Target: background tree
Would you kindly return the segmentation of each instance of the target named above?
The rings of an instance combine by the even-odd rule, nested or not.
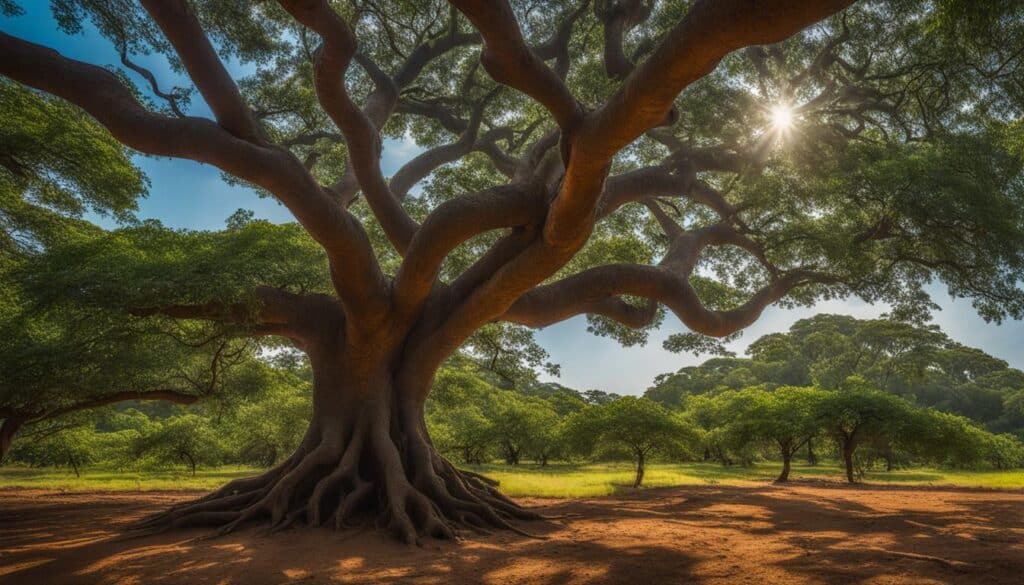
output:
[[[224,449],[222,443],[208,420],[194,413],[186,413],[162,420],[153,421],[143,427],[139,435],[133,443],[132,452],[135,457],[144,460],[146,464],[161,466],[184,464],[194,477],[198,464],[216,465],[223,461]]]
[[[823,427],[837,445],[848,482],[855,483],[855,459],[858,448],[867,443],[875,445],[892,443],[906,437],[921,437],[915,433],[913,408],[908,402],[898,397],[871,388],[855,380],[845,389],[831,392],[821,406],[821,418]]]
[[[129,229],[47,249],[47,261],[31,262],[29,283],[48,283],[65,300],[153,319],[200,320],[247,335],[283,337],[310,355],[315,405],[308,430],[295,454],[261,476],[228,485],[206,498],[153,519],[147,526],[218,524],[229,530],[248,520],[267,519],[276,529],[297,520],[338,525],[368,515],[409,543],[424,535],[450,537],[463,525],[509,526],[509,518],[536,518],[453,466],[433,449],[423,415],[436,370],[480,329],[496,321],[535,328],[586,313],[594,332],[637,344],[668,307],[692,333],[675,344],[706,346],[753,323],[767,306],[851,295],[893,303],[904,313],[929,309],[920,286],[938,278],[992,319],[1024,316],[1020,159],[1007,129],[1022,105],[1014,78],[1020,56],[1004,48],[1021,46],[1021,17],[1006,3],[977,16],[961,2],[863,2],[830,19],[853,2],[780,0],[665,2],[619,11],[583,2],[341,2],[318,0],[230,3],[180,0],[106,3],[81,0],[55,3],[58,23],[73,33],[88,19],[118,48],[127,75],[70,59],[17,36],[0,34],[0,75],[78,106],[133,150],[203,162],[278,199],[294,214],[299,226],[268,226],[256,221],[215,234]],[[137,53],[159,53],[187,74],[193,87],[166,92],[130,60]],[[379,161],[384,137],[408,135],[426,150],[386,179]],[[181,98],[195,91],[213,117],[181,116]],[[228,56],[253,66],[253,75],[235,81],[223,63]],[[129,80],[141,77],[158,101],[145,104]],[[994,24],[990,35],[962,34],[981,20]]]
[[[596,448],[618,448],[627,450],[633,457],[636,469],[633,487],[639,488],[643,480],[646,462],[649,456],[656,452],[667,455],[678,454],[696,445],[699,434],[695,427],[688,423],[679,415],[670,411],[650,400],[628,396],[616,400],[591,406],[570,416],[565,423],[565,441],[580,454],[592,454]]]
[[[80,477],[82,468],[100,457],[97,435],[92,428],[82,425],[60,429],[53,432],[37,434],[33,439],[19,444],[12,455],[22,462],[35,466],[69,467],[74,473],[76,477]]]
[[[731,420],[728,424],[732,431],[744,439],[768,443],[781,456],[783,468],[775,482],[788,482],[793,457],[815,435],[819,433],[822,426],[821,410],[828,397],[828,393],[815,388],[786,386],[770,391],[758,388],[747,389],[731,397],[732,405],[726,408]]]
[[[493,442],[497,445],[506,463],[511,465],[518,464],[524,454],[547,453],[554,445],[556,437],[551,431],[558,426],[558,415],[548,403],[542,400],[505,391],[493,395],[485,411],[490,422],[489,427]]]
[[[765,335],[750,344],[747,358],[714,357],[697,366],[685,367],[674,373],[659,375],[644,395],[669,406],[680,407],[689,395],[711,393],[757,385],[773,388],[793,384],[838,388],[851,376],[858,376],[880,389],[900,396],[919,405],[966,416],[994,432],[1021,430],[1023,420],[1015,415],[1014,396],[1024,388],[1024,373],[1009,367],[1004,361],[954,341],[933,325],[915,324],[890,318],[863,320],[843,315],[820,314],[795,322],[788,332]]]

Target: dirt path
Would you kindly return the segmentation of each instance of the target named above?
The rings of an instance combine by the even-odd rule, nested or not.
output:
[[[260,585],[286,583],[528,583],[532,584],[635,583],[657,585],[664,583],[985,583],[1024,583],[1024,493],[970,491],[949,489],[849,488],[825,484],[796,484],[786,487],[692,487],[650,490],[631,496],[577,500],[530,500],[550,514],[579,514],[571,518],[525,526],[549,538],[538,541],[507,534],[471,539],[459,544],[431,542],[421,549],[398,545],[370,531],[335,533],[327,530],[300,528],[266,538],[253,529],[218,539],[195,540],[206,531],[183,531],[141,539],[113,540],[126,521],[196,494],[67,494],[18,490],[0,494],[0,583],[54,585],[69,583],[169,584],[174,583]]]

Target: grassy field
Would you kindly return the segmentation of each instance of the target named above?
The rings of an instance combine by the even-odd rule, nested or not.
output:
[[[226,467],[198,470],[194,477],[181,470],[134,472],[86,468],[78,478],[68,469],[35,469],[13,466],[0,467],[0,489],[11,487],[84,491],[210,490],[232,479],[259,473],[259,469],[243,467]],[[628,463],[579,465],[553,464],[543,468],[529,463],[513,467],[495,464],[472,468],[499,481],[504,493],[515,496],[564,497],[584,497],[614,494],[631,484],[633,469]],[[765,463],[750,467],[725,467],[715,464],[655,464],[647,466],[644,487],[662,487],[679,485],[714,484],[742,485],[754,482],[767,483],[778,474],[778,464]],[[1008,489],[1024,489],[1024,470],[974,472],[919,468],[906,470],[868,472],[863,481],[868,484],[943,485]],[[808,479],[842,481],[842,471],[835,464],[824,464],[814,467],[795,465],[791,478],[795,480]]]

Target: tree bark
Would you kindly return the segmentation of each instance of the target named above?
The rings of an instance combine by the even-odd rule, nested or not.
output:
[[[810,466],[816,466],[817,462],[817,457],[813,449],[813,438],[808,438],[807,443],[807,461]]]
[[[639,488],[642,482],[644,476],[645,468],[645,454],[641,451],[637,453],[637,462],[635,480],[632,487],[635,488]]]
[[[235,481],[200,499],[171,509],[138,524],[139,530],[158,531],[177,526],[217,525],[226,533],[245,523],[264,520],[275,531],[300,521],[313,526],[331,524],[337,529],[355,524],[374,522],[407,543],[419,543],[422,536],[451,539],[462,529],[483,530],[499,527],[525,534],[509,522],[518,519],[538,519],[542,516],[522,508],[480,478],[457,469],[436,451],[427,433],[423,405],[432,379],[420,380],[421,387],[403,387],[397,384],[403,365],[399,349],[404,343],[385,344],[377,339],[370,347],[307,347],[314,377],[313,412],[308,430],[295,453],[260,476]]]

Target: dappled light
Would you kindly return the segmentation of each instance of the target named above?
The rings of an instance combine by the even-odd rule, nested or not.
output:
[[[308,528],[292,531],[287,539],[267,539],[254,529],[212,541],[194,539],[202,533],[194,531],[128,540],[116,539],[118,524],[142,513],[148,502],[113,496],[65,496],[40,508],[29,493],[0,496],[0,509],[9,532],[0,543],[0,574],[17,582],[62,582],[75,576],[101,582],[173,583],[183,574],[192,582],[264,584],[298,582],[454,584],[471,583],[570,584],[644,582],[687,582],[717,584],[741,581],[801,583],[838,582],[870,582],[897,573],[922,581],[989,584],[1015,582],[1024,558],[1024,495],[938,488],[921,491],[874,487],[851,491],[811,482],[782,489],[769,487],[695,486],[683,489],[659,488],[616,498],[583,499],[573,502],[531,501],[550,514],[573,514],[568,518],[540,523],[534,529],[548,539],[541,541],[507,534],[475,538],[458,545],[431,543],[421,549],[409,549],[361,529],[330,536]],[[46,561],[38,548],[46,539],[23,529],[35,524],[29,515],[38,513],[44,526],[60,526],[72,539],[89,530],[92,517],[120,516],[105,532]],[[24,513],[10,514],[15,507],[27,507]]]

